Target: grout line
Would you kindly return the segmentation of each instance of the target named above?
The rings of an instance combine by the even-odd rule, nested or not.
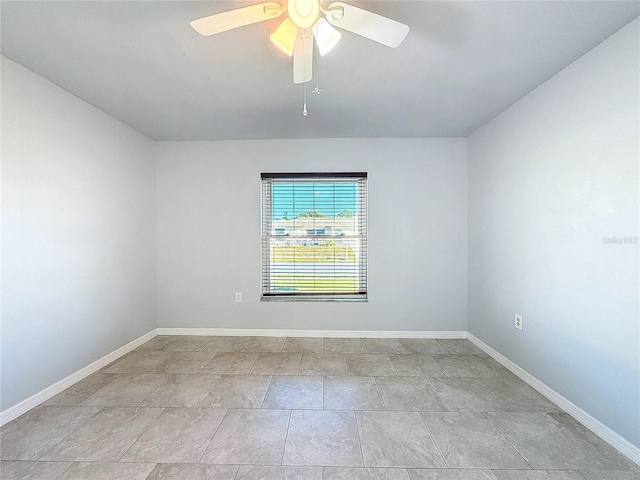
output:
[[[87,407],[90,408],[98,408],[98,411],[79,424],[76,428],[71,431],[60,440],[53,445],[48,449],[43,452],[35,459],[32,461],[37,461],[48,452],[53,449],[62,442],[73,433],[90,420],[94,418],[99,414],[106,408],[109,408],[104,406],[98,407]],[[67,406],[62,408],[68,408]]]
[[[199,460],[195,463],[200,463],[200,462],[209,449],[209,448],[221,426],[226,418],[228,414],[230,409],[227,408],[224,415],[223,416],[220,422],[216,428],[212,436],[205,449],[203,449],[203,452],[198,459]],[[224,409],[219,409],[222,410]],[[237,471],[236,474],[237,476]]]
[[[356,426],[356,432],[358,437],[358,441],[360,449],[362,461],[362,464],[363,468],[367,468],[366,463],[365,465],[364,455],[360,433],[360,429],[359,424],[357,417],[357,412],[353,411],[354,418]]]
[[[438,378],[436,377],[423,377],[426,378],[437,397],[438,397],[445,407],[446,407],[447,411],[453,411],[440,395],[434,385],[432,381],[432,378]]]
[[[520,452],[507,438],[501,430],[492,422],[490,418],[486,413],[487,412],[478,412],[481,413],[485,417],[490,424],[500,435],[513,449],[522,459],[529,467],[529,468],[533,468]],[[507,413],[503,411],[499,413]]]
[[[259,409],[263,409],[264,405],[264,403],[268,394],[270,388],[273,380],[273,376],[270,376],[269,384],[265,392],[265,394],[261,403]]]
[[[233,479],[236,480],[239,472],[240,466],[241,465],[236,465],[236,470],[234,474]]]
[[[242,352],[242,350],[249,342],[251,338],[250,336],[247,336],[245,341],[239,349],[238,352]]]
[[[348,354],[344,353],[342,354],[345,368],[345,376],[349,377],[349,368],[347,360],[347,355]]]
[[[387,406],[382,393],[382,390],[379,385],[377,379],[377,377],[370,377],[373,378],[376,388],[381,399],[384,407],[384,411],[390,411]]]
[[[398,372],[389,355],[390,354],[383,354],[386,355],[387,359],[391,365],[392,368],[396,375],[394,376],[399,377],[400,377],[399,373]]]
[[[160,375],[165,377],[161,383],[135,406],[136,408],[142,406],[142,403],[149,398],[157,391],[166,384],[168,383],[168,379],[167,377],[171,376],[175,376],[178,374],[153,374],[156,375]],[[131,374],[134,375],[147,375],[145,374]],[[149,407],[154,407],[150,405]]]
[[[447,468],[452,468],[447,462],[445,457],[442,453],[429,428],[424,419],[420,413],[417,413],[422,423],[425,428],[431,439],[446,467]],[[436,412],[430,412],[433,413],[438,413]]]
[[[290,410],[289,418],[288,420],[287,429],[283,446],[283,450],[281,458],[280,466],[282,466],[286,449],[286,447],[288,439],[289,430],[291,422],[292,414],[293,410]]]
[[[56,479],[59,479],[73,466],[75,462],[69,462],[69,464],[65,470],[58,475],[57,474]],[[0,466],[0,479],[2,476],[2,469]]]
[[[135,441],[120,455],[115,463],[120,461],[127,453],[137,442],[151,427],[166,411],[168,407],[162,407],[162,410],[137,437]],[[136,406],[135,409],[142,408],[158,408],[156,407],[142,407]],[[122,408],[121,406],[117,408]]]
[[[256,354],[256,359],[255,357],[254,361],[246,374],[249,375],[250,375],[257,362],[259,357],[260,357],[261,353],[259,353],[251,352]]]
[[[300,361],[298,367],[297,374],[295,375],[300,376],[301,367],[301,363],[304,356],[304,352],[301,352],[300,355]]]

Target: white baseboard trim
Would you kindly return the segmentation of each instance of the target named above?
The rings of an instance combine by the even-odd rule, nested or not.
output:
[[[216,328],[157,328],[158,335],[192,335],[215,336],[259,336],[282,337],[315,337],[338,338],[417,338],[440,339],[463,339],[467,338],[467,331],[363,331],[341,330],[297,330],[275,329],[238,329]]]
[[[9,422],[56,395],[69,387],[102,368],[151,339],[157,335],[157,329],[155,329],[129,343],[106,355],[87,366],[61,380],[13,406],[8,408],[0,413],[0,426]]]
[[[637,464],[640,465],[640,448],[634,445],[557,392],[497,351],[470,333],[466,337],[473,343],[501,364],[555,404],[573,417],[601,438]]]

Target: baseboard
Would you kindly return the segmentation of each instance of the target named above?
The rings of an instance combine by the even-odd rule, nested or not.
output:
[[[603,424],[576,405],[519,366],[497,351],[470,333],[468,333],[466,338],[473,343],[501,364],[555,404],[585,426],[590,430],[630,459],[640,466],[640,449]]]
[[[341,330],[296,330],[274,329],[238,329],[216,328],[157,328],[158,335],[188,335],[219,336],[260,336],[283,337],[315,337],[338,338],[417,338],[440,339],[464,339],[468,336],[466,331],[363,331]]]
[[[0,413],[0,426],[5,424],[16,418],[61,392],[88,376],[106,366],[149,340],[157,335],[157,329],[155,329],[129,343],[106,355],[85,367],[50,386]]]

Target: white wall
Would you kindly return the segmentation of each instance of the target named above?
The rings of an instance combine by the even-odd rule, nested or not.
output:
[[[635,20],[473,134],[469,140],[469,331],[634,444],[640,447],[640,368],[639,261],[638,244],[603,244],[603,237],[637,237],[639,220],[639,109],[640,105],[639,40],[640,19]],[[523,314],[524,331],[514,329],[514,313]]]
[[[465,139],[312,139],[239,142],[161,142],[156,145],[157,175],[158,327],[198,327],[355,330],[467,330],[466,193],[467,184],[466,163],[467,145]],[[281,171],[368,171],[369,212],[369,301],[365,303],[270,303],[260,302],[260,173]],[[243,291],[243,303],[234,303],[234,291]]]
[[[49,82],[2,57],[2,147],[2,236],[1,410],[8,408],[156,327],[155,250],[154,146],[152,141]]]

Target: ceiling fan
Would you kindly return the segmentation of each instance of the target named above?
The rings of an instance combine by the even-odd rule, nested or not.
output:
[[[201,35],[209,36],[243,26],[276,18],[287,12],[287,15],[270,38],[280,49],[293,58],[293,83],[306,83],[312,79],[312,71],[314,38],[320,55],[324,55],[334,47],[342,36],[333,26],[349,31],[393,48],[400,45],[408,33],[410,27],[396,21],[340,1],[331,2],[325,9],[320,0],[283,0],[259,3],[190,21],[190,25]]]

